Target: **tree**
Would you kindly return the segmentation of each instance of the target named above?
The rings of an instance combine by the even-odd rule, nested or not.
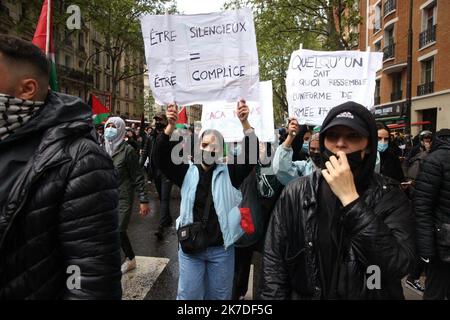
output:
[[[359,13],[354,6],[359,0],[231,0],[226,3],[225,8],[239,8],[245,6],[251,7],[253,10],[259,57],[260,73],[260,79],[273,80],[273,93],[275,97],[274,110],[276,123],[282,123],[288,111],[286,93],[285,80],[291,53],[299,48],[299,44],[303,44],[304,48],[316,50],[324,49],[329,50],[350,49],[358,35],[352,32],[354,26],[359,24]]]

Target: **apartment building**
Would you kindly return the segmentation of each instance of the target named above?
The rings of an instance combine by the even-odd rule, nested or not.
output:
[[[437,130],[450,127],[450,1],[444,0],[413,0],[413,22],[412,81],[411,131],[414,135],[424,129]],[[407,61],[409,14],[410,0],[360,0],[359,7],[363,22],[360,27],[359,50],[366,50],[369,46],[371,51],[379,51],[384,53],[382,70],[377,73],[375,96],[375,114],[377,119],[389,124],[398,124],[398,128],[405,123],[406,103]]]
[[[97,96],[104,105],[109,109],[111,108],[112,79],[111,68],[111,62],[103,48],[104,36],[96,31],[92,23],[83,23],[80,30],[70,30],[63,28],[54,30],[55,56],[60,93],[61,92],[77,96],[86,101],[91,93]],[[116,91],[116,103],[115,114],[132,119],[139,119],[143,109],[144,93],[143,76],[137,76],[119,82]],[[9,34],[31,41],[37,21],[31,21],[30,27],[18,30],[15,26],[23,19],[27,19],[27,8],[21,1],[13,0],[0,0],[0,33]],[[119,65],[137,64],[144,66],[143,53],[135,52],[127,52],[122,58]],[[64,14],[67,9],[63,1],[55,3],[54,11],[55,15]]]

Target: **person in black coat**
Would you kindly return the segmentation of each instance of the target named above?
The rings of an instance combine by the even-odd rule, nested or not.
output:
[[[403,172],[399,158],[395,153],[391,139],[390,129],[383,123],[377,121],[377,125],[378,141],[377,150],[379,153],[379,165],[377,160],[378,171],[377,172],[381,174],[391,178],[399,182],[403,182],[404,178]]]
[[[40,49],[28,42],[0,34],[0,92],[4,93],[0,98],[0,122],[0,259],[0,300],[7,299],[121,299],[121,266],[118,224],[118,177],[111,159],[98,144],[93,126],[91,109],[78,98],[48,91],[49,71],[48,61]]]
[[[426,286],[424,295],[424,299],[450,299],[450,160],[450,129],[441,129],[435,136],[431,152],[423,162],[421,166],[421,170],[416,181],[416,189],[414,201],[416,217],[417,242],[418,254],[428,266],[426,274]]]
[[[285,187],[274,209],[266,236],[264,250],[261,298],[266,299],[404,299],[401,281],[415,261],[414,226],[411,206],[406,196],[393,184],[391,179],[374,173],[377,143],[377,131],[373,115],[364,107],[353,102],[348,102],[332,109],[324,121],[320,134],[320,148],[325,160],[323,171],[317,170],[310,175],[298,178]]]

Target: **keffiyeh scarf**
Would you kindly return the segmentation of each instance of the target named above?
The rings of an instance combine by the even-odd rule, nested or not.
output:
[[[44,102],[38,102],[20,99],[4,94],[0,94],[0,141],[4,140],[10,135],[18,128],[22,126],[28,122],[33,115],[40,107],[44,105]]]

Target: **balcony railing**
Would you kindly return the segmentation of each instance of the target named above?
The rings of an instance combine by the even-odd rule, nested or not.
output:
[[[385,47],[384,46],[383,53],[384,53],[383,60],[390,59],[388,58],[393,58],[395,55],[395,43],[391,43],[393,44],[390,44]]]
[[[433,42],[436,41],[436,25],[433,25],[432,27],[420,33],[419,40],[419,48],[421,48],[428,44]]]
[[[402,91],[400,90],[401,91],[396,91],[391,93],[391,102],[397,101],[402,99]]]
[[[64,76],[68,78],[81,81],[85,81],[85,79],[87,83],[93,83],[93,75],[89,74],[86,74],[80,71],[61,65],[58,65],[58,70],[61,76]]]
[[[396,0],[386,0],[384,4],[384,15],[386,15],[392,11],[396,9]]]
[[[434,91],[434,82],[429,82],[418,86],[417,89],[417,95],[420,96],[433,93]]]

